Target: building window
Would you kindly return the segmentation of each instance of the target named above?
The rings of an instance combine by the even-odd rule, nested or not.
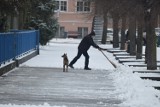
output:
[[[65,27],[61,26],[61,28],[60,26],[56,32],[56,37],[62,38],[66,38],[67,36],[66,37]]]
[[[78,27],[78,33],[80,34],[79,38],[82,38],[88,34],[88,28],[86,27]]]
[[[67,11],[67,1],[63,0],[59,0],[55,1],[55,7],[56,5],[55,10],[63,11]]]
[[[77,1],[77,11],[80,12],[89,12],[90,10],[90,2],[88,1]]]
[[[66,36],[65,33],[65,26],[64,28],[63,26],[58,29],[60,30],[59,33],[60,38],[64,38]]]

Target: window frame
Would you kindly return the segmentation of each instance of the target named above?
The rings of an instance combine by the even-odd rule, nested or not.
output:
[[[91,12],[91,3],[92,2],[88,1],[77,0],[76,5],[76,11],[79,12]]]
[[[68,0],[55,0],[55,4],[56,6],[55,10],[56,12],[61,11],[59,12],[64,12],[68,11]],[[58,5],[58,6],[57,7],[57,5]]]
[[[78,27],[78,33],[80,34],[79,37],[80,38],[81,38],[85,37],[88,33],[89,28],[87,27]]]

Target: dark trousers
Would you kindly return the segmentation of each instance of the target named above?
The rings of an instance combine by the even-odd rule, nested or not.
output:
[[[81,56],[83,54],[85,58],[85,68],[88,68],[89,60],[89,56],[87,52],[88,51],[84,51],[78,50],[77,56],[70,62],[70,65],[73,65],[75,62],[76,64],[76,62]]]

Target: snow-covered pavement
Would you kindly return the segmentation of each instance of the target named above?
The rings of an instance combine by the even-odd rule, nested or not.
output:
[[[111,71],[105,70],[93,70],[89,71],[78,69],[69,69],[69,72],[64,73],[61,68],[55,68],[25,67],[21,67],[19,68],[14,70],[5,77],[2,78],[0,82],[0,88],[1,86],[0,93],[0,98],[1,104],[6,104],[10,103],[18,105],[18,104],[23,105],[37,105],[37,106],[41,105],[45,103],[51,106],[70,107],[109,107],[118,107],[118,104],[122,103],[121,99],[117,98],[117,94],[115,90],[115,85],[114,87],[113,80],[109,75]]]

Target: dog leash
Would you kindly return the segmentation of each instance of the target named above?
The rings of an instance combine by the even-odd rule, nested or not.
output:
[[[102,50],[100,50],[101,52],[106,58],[114,67],[115,68],[117,68],[116,64],[111,61],[104,53]]]

